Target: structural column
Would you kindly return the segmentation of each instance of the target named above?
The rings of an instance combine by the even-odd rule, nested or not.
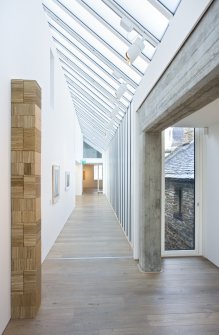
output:
[[[31,318],[35,317],[41,301],[41,204],[40,189],[41,167],[41,90],[36,81],[26,80],[12,80],[11,92],[12,100],[12,105],[11,172],[12,222],[12,266],[11,279],[12,293],[11,302],[12,318]]]
[[[161,144],[161,132],[153,133],[142,132],[141,136],[140,155],[141,165],[140,163],[141,172],[140,185],[141,191],[140,197],[141,201],[140,206],[140,220],[139,235],[140,239],[139,258],[139,264],[142,271],[149,272],[157,272],[161,270],[161,159],[162,155]]]

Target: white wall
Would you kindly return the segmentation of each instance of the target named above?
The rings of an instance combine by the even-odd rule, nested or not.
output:
[[[0,332],[1,334],[10,318],[10,224],[11,220],[10,213],[10,116],[11,112],[10,97],[10,79],[32,79],[37,80],[42,89],[42,218],[42,258],[44,259],[74,207],[75,199],[75,142],[77,139],[77,155],[81,160],[82,154],[78,148],[82,148],[82,139],[69,95],[59,67],[56,63],[56,55],[54,51],[55,61],[55,95],[54,108],[50,108],[50,36],[47,23],[43,12],[41,2],[33,0],[9,0],[1,1],[0,22],[0,34],[2,45],[1,52],[0,85],[1,98],[0,103],[0,152],[1,162],[0,185],[0,267],[1,271],[0,298]],[[52,202],[52,164],[60,165],[61,173],[61,194],[60,199],[54,206]],[[65,171],[71,171],[71,188],[65,192]]]
[[[215,124],[215,125],[208,128],[208,132],[205,136],[205,151],[203,159],[204,163],[204,177],[203,194],[204,198],[203,200],[204,204],[203,227],[203,255],[219,267],[219,244],[218,240],[219,234],[219,195],[218,197],[219,184],[219,123]]]

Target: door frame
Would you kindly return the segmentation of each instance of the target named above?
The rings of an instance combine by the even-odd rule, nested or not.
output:
[[[195,128],[195,250],[165,250],[165,174],[164,170],[165,152],[165,143],[164,130],[162,133],[162,164],[161,197],[161,257],[173,257],[198,256],[202,255],[202,233],[203,211],[202,191],[203,185],[202,181],[203,171],[203,129],[199,128]]]

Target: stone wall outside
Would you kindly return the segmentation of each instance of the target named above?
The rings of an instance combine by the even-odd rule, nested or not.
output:
[[[165,178],[165,250],[192,250],[195,248],[194,231],[195,224],[194,205],[194,200],[195,195],[194,188],[194,179],[190,180]],[[181,214],[179,214],[179,189],[181,189]]]

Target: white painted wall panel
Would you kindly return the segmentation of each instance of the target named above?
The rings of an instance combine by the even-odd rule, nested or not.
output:
[[[1,56],[0,79],[0,90],[1,94],[0,105],[0,155],[1,159],[0,188],[0,267],[1,271],[0,300],[0,335],[10,318],[10,225],[11,221],[10,212],[10,124],[11,107],[10,86],[11,79],[33,79],[37,80],[42,89],[42,258],[44,259],[73,209],[75,201],[75,160],[82,158],[82,139],[70,98],[65,83],[64,78],[57,63],[56,55],[54,51],[55,61],[54,109],[50,107],[50,37],[47,23],[42,8],[41,2],[33,0],[10,0],[1,2],[0,23]],[[52,164],[60,165],[61,171],[61,194],[59,203],[52,205]],[[65,192],[65,171],[71,171],[71,188]]]
[[[208,132],[205,136],[205,144],[204,167],[204,183],[203,187],[204,205],[204,210],[203,243],[203,253],[205,257],[218,266],[219,266],[219,245],[218,241],[219,231],[219,198],[218,194],[219,188],[219,154],[218,156],[219,148],[219,123],[215,124],[215,125],[208,128]]]

